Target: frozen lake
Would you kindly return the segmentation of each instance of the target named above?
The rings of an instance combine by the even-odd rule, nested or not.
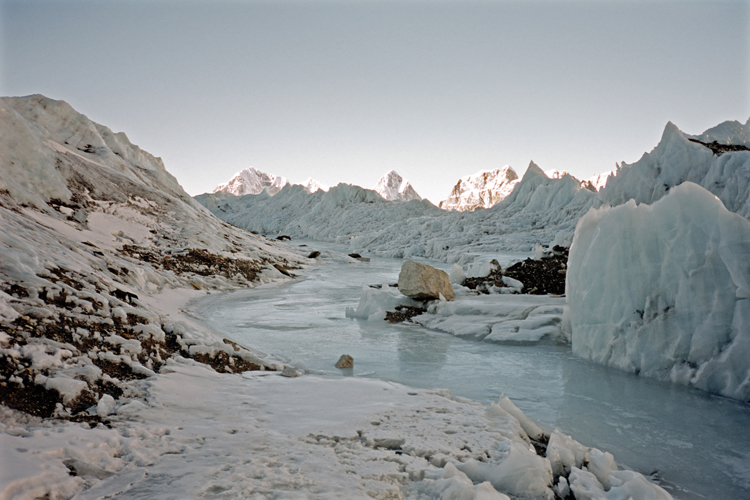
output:
[[[207,297],[193,306],[212,328],[252,348],[313,372],[338,376],[372,377],[424,388],[448,388],[453,394],[489,404],[505,392],[529,417],[551,428],[556,427],[582,443],[613,453],[618,463],[655,478],[678,499],[737,499],[750,497],[750,405],[679,386],[646,379],[581,360],[572,355],[569,346],[549,342],[532,345],[508,345],[466,340],[415,325],[360,321],[345,318],[345,307],[356,307],[363,284],[395,283],[403,260],[374,258],[368,263],[350,263],[340,258],[328,258],[322,244],[309,244],[324,251],[321,264],[298,273],[300,277],[292,282],[265,285],[254,289]],[[351,354],[355,361],[353,370],[341,371],[333,367],[340,354]],[[447,270],[450,266],[432,263]]]

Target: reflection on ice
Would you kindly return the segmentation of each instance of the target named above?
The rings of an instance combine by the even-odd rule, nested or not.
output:
[[[197,311],[216,329],[249,346],[315,372],[337,377],[349,376],[332,366],[344,352],[354,357],[352,375],[384,379],[424,388],[447,388],[454,394],[490,405],[504,392],[525,414],[551,429],[555,427],[582,443],[612,453],[622,464],[663,481],[677,499],[709,498],[730,499],[750,497],[750,457],[744,448],[750,441],[750,408],[738,402],[596,365],[572,356],[569,345],[548,339],[533,345],[480,342],[410,324],[391,325],[383,321],[363,321],[344,318],[344,308],[358,306],[362,284],[393,283],[403,261],[375,258],[369,263],[351,263],[345,260],[324,259],[324,264],[304,271],[304,278],[282,285],[271,285],[221,296],[211,295],[197,305]],[[492,297],[476,301],[491,309]],[[493,300],[503,300],[509,296],[496,296]]]

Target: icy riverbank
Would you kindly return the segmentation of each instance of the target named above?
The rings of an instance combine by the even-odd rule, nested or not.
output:
[[[695,390],[634,375],[582,360],[572,354],[568,343],[560,344],[548,337],[539,341],[479,342],[481,338],[442,333],[413,323],[389,324],[378,315],[370,321],[344,318],[346,307],[356,310],[362,296],[362,284],[392,283],[398,275],[402,260],[374,258],[368,263],[360,263],[341,254],[337,257],[322,243],[303,242],[322,251],[319,265],[305,270],[300,279],[222,295],[212,295],[200,300],[195,309],[212,326],[233,338],[313,374],[337,377],[364,377],[393,381],[420,388],[448,388],[452,394],[490,405],[504,392],[524,413],[549,429],[557,427],[580,442],[611,452],[619,463],[660,480],[675,498],[690,500],[708,498],[729,500],[750,494],[750,484],[746,480],[750,466],[750,456],[735,444],[750,439],[750,415],[741,403]],[[527,308],[537,308],[546,301],[558,302],[555,326],[559,329],[562,299],[540,296],[476,295],[459,297],[445,306],[458,307],[454,314],[434,317],[457,329],[478,324],[476,331],[489,332],[492,324],[511,326]],[[333,366],[342,353],[353,355],[354,368],[342,372]],[[503,263],[525,256],[498,256]],[[529,315],[527,326],[533,326],[533,316]],[[556,317],[551,310],[544,313]]]

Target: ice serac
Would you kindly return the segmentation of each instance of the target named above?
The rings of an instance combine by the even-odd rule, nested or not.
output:
[[[490,171],[481,171],[475,174],[463,177],[456,183],[447,199],[440,202],[439,207],[445,210],[456,210],[460,211],[475,210],[481,208],[489,208],[509,195],[519,180],[518,175],[512,167],[506,166]]]
[[[692,182],[700,185],[718,197],[730,211],[750,219],[750,151],[734,151],[715,155],[709,147],[690,140],[695,138],[682,132],[671,122],[666,125],[660,143],[649,153],[645,153],[636,163],[619,165],[615,176],[609,178],[606,185],[599,193],[600,202],[615,206],[633,199],[638,203],[652,203],[683,182]],[[746,125],[735,122],[725,122],[701,134],[697,139],[705,143],[716,141],[721,144],[746,145],[750,131],[750,119]]]
[[[285,186],[289,183],[286,178],[262,172],[252,167],[239,171],[228,183],[217,186],[211,193],[216,193],[223,192],[237,196],[243,196],[249,194],[255,195],[265,191],[271,196],[279,192]]]
[[[573,352],[581,357],[643,375],[690,385],[710,392],[745,401],[750,400],[750,222],[726,209],[714,195],[694,183],[686,182],[671,190],[669,194],[651,205],[630,201],[621,206],[592,209],[579,221],[570,254],[566,286]]]
[[[391,201],[403,201],[420,200],[422,199],[407,180],[403,179],[396,171],[390,170],[379,180],[374,189],[377,193],[385,199]]]
[[[452,300],[456,296],[450,283],[448,274],[431,266],[411,261],[406,261],[403,265],[398,280],[398,285],[399,291],[404,295],[419,300],[432,300],[437,299],[441,296],[447,300]]]

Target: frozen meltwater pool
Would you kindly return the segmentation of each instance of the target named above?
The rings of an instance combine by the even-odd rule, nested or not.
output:
[[[250,347],[316,373],[379,378],[422,388],[448,388],[451,393],[488,404],[504,393],[531,418],[551,428],[556,427],[582,443],[612,453],[620,464],[657,479],[676,499],[750,499],[750,405],[683,387],[648,379],[587,362],[573,356],[569,346],[549,342],[532,345],[509,345],[467,340],[414,325],[362,321],[345,318],[345,307],[357,307],[362,285],[395,283],[403,260],[374,258],[368,263],[348,263],[343,259],[325,259],[322,264],[305,270],[292,282],[265,285],[254,289],[206,297],[193,306],[212,328]],[[353,370],[341,371],[333,367],[340,354],[351,354],[355,361]],[[448,265],[431,263],[448,271]]]

